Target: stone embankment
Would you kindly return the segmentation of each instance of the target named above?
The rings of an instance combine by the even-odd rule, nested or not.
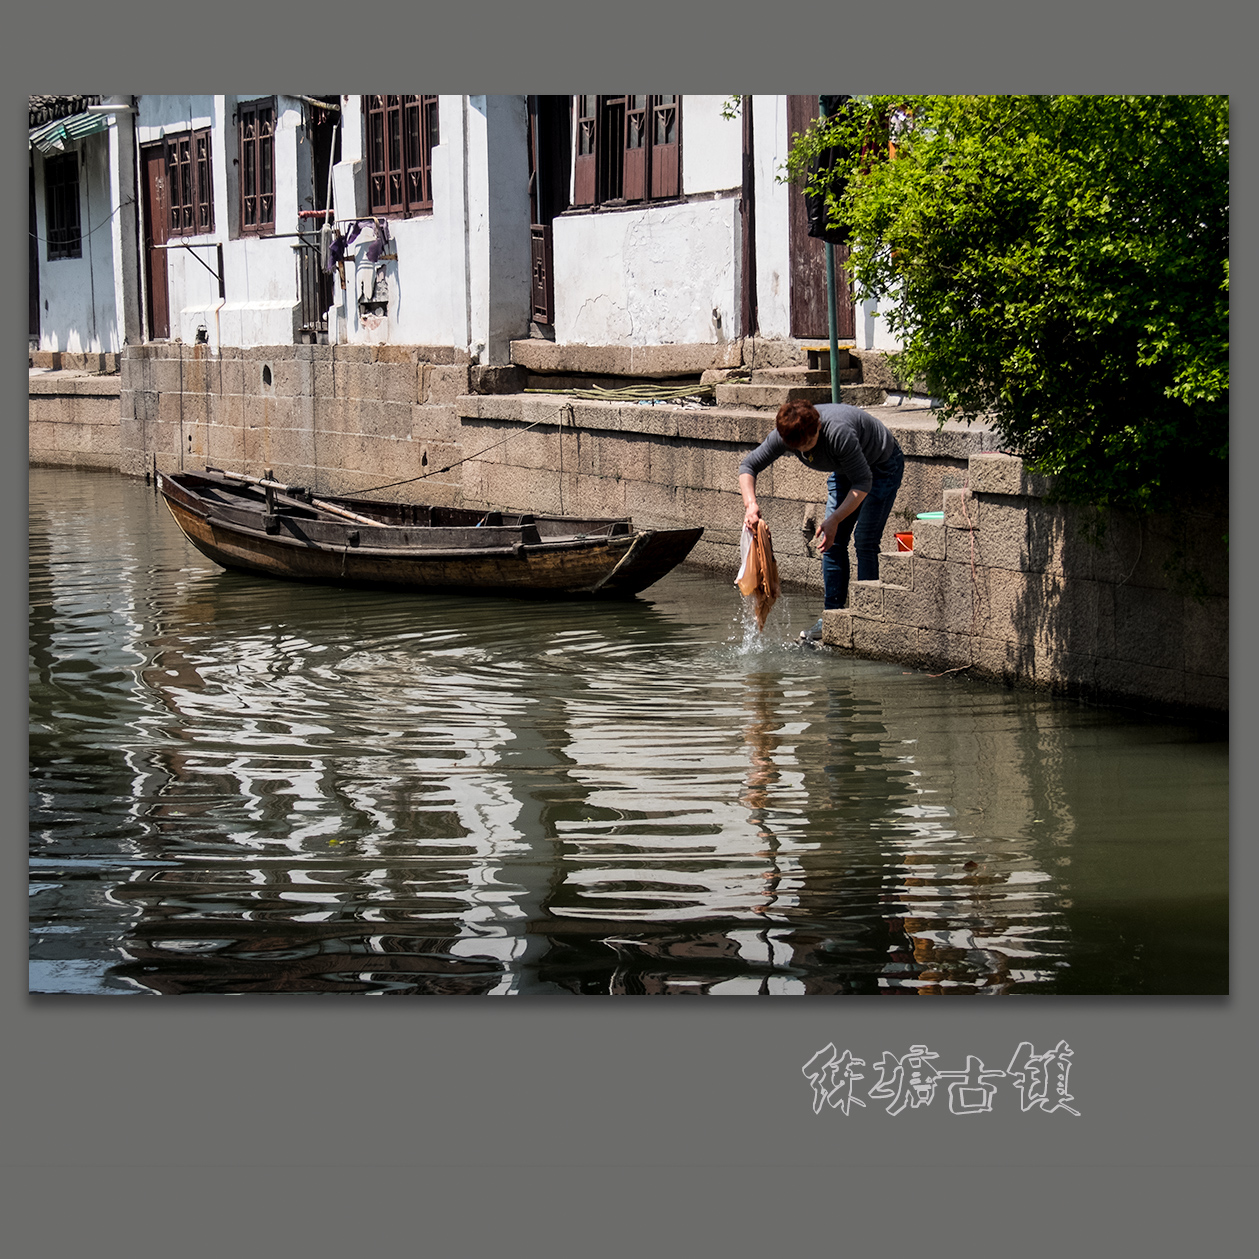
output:
[[[30,371],[28,406],[28,448],[30,463],[116,470],[120,465],[121,442],[120,377],[90,370],[36,368]]]
[[[521,342],[512,366],[479,367],[458,351],[440,347],[292,345],[231,350],[166,342],[128,348],[114,377],[105,363],[31,373],[30,458],[33,463],[119,469],[130,476],[206,465],[277,476],[327,494],[375,491],[396,500],[633,517],[642,525],[700,524],[707,530],[693,561],[732,574],[737,569],[743,510],[737,486],[738,462],[771,429],[777,404],[792,396],[827,399],[827,347],[755,342],[714,347],[563,347]],[[906,474],[885,537],[881,581],[854,584],[849,608],[824,617],[824,642],[836,649],[937,671],[952,670],[1085,698],[1217,712],[1227,711],[1228,572],[1223,514],[1136,521],[1112,516],[1098,546],[1084,540],[1090,513],[1053,505],[989,430],[937,422],[925,399],[900,390],[879,357],[848,350],[838,364],[845,399],[867,407],[893,430],[906,454]],[[809,543],[825,497],[825,478],[785,458],[762,473],[757,487],[784,579],[820,593],[820,560]],[[717,405],[657,405],[576,397],[569,391],[626,373],[661,380],[703,376],[716,385]],[[896,553],[896,532],[913,532],[913,553]],[[918,521],[918,513],[944,510],[942,522]]]
[[[1229,582],[1225,515],[1208,513],[1137,518],[1112,512],[1104,520],[1092,511],[1046,502],[1046,483],[1027,474],[1019,458],[978,451],[968,459],[966,486],[943,492],[943,519],[913,523],[913,552],[883,555],[878,581],[853,583],[848,609],[824,613],[824,642],[841,650],[936,671],[955,671],[1091,701],[1148,702],[1160,708],[1228,711]]]

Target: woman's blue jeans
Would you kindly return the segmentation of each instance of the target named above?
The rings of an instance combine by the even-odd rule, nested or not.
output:
[[[845,608],[847,604],[850,575],[849,543],[852,538],[857,560],[857,580],[875,580],[879,574],[880,542],[904,474],[904,454],[898,446],[883,463],[872,468],[873,479],[870,491],[857,510],[840,522],[834,543],[823,553],[822,566],[825,609]],[[852,487],[850,481],[840,473],[831,473],[828,479],[827,517],[834,512]]]

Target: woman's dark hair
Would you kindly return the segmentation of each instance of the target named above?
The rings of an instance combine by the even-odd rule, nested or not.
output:
[[[819,413],[813,405],[804,400],[793,400],[783,404],[777,413],[776,428],[784,443],[791,449],[801,448],[811,440],[818,430],[820,419]]]

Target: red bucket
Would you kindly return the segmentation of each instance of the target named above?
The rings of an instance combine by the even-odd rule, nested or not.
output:
[[[895,534],[898,552],[913,552],[913,534],[910,532],[901,532]]]

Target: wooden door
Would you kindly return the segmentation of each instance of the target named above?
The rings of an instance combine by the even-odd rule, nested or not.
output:
[[[149,339],[166,339],[170,337],[169,296],[166,250],[160,247],[166,244],[169,236],[170,212],[165,149],[162,143],[141,147],[141,158],[143,173],[145,259]]]
[[[825,246],[823,240],[808,236],[805,198],[799,185],[791,184],[789,188],[790,310],[792,337],[826,340],[829,334],[826,282]],[[841,266],[848,256],[847,246],[835,246],[838,338],[842,340],[855,338],[855,313],[850,288]],[[792,95],[787,98],[788,134],[803,133],[818,114],[818,95]]]
[[[566,96],[528,96],[528,141],[531,217],[531,264],[532,284],[531,319],[540,326],[553,323],[554,309],[552,223],[556,215],[568,208],[571,97]]]

